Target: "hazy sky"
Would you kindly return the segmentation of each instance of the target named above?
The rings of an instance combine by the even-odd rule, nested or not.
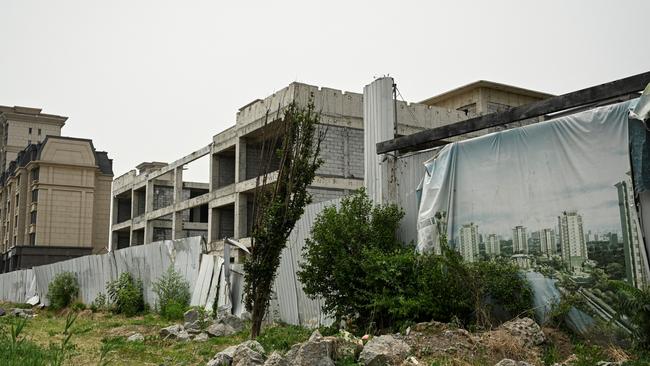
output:
[[[116,177],[143,161],[172,161],[211,142],[213,135],[234,124],[237,109],[253,100],[264,97],[294,81],[358,92],[375,77],[386,74],[394,76],[404,97],[413,102],[482,78],[552,93],[563,93],[650,70],[650,49],[647,45],[647,16],[650,12],[650,1],[428,1],[190,1],[0,0],[0,45],[0,104],[42,107],[44,112],[69,116],[63,135],[92,138],[97,148],[110,152]],[[185,177],[207,179],[207,172],[192,172]]]

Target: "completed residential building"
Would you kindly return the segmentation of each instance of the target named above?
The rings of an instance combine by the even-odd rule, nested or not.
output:
[[[558,225],[560,237],[560,245],[562,258],[568,268],[572,271],[580,269],[583,263],[588,259],[582,220],[582,216],[575,211],[564,211],[558,218]]]

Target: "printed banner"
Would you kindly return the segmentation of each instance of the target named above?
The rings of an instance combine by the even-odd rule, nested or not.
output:
[[[628,141],[628,115],[636,100],[591,110],[520,128],[495,133],[448,145],[426,164],[427,173],[422,184],[418,221],[418,251],[440,253],[440,234],[445,234],[449,245],[468,261],[491,260],[495,258],[508,258],[522,269],[533,287],[538,315],[542,320],[554,302],[558,302],[563,293],[570,292],[582,298],[584,306],[573,313],[574,328],[585,331],[592,318],[617,319],[616,296],[610,280],[620,281],[634,287],[641,288],[650,284],[647,256],[634,198]]]

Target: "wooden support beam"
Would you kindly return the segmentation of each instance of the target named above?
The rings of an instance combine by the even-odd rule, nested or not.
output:
[[[582,106],[641,91],[650,83],[650,72],[644,73],[573,92],[525,105],[512,108],[506,111],[484,115],[444,126],[419,132],[411,135],[400,137],[390,140],[377,143],[377,155],[398,150],[413,150],[419,148],[434,146],[436,141],[488,128],[519,121]]]

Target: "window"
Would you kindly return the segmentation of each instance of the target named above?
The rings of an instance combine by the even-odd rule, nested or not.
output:
[[[37,211],[34,211],[30,213],[30,224],[36,224],[37,220]]]
[[[34,189],[33,191],[32,189],[32,202],[37,202],[38,200],[38,189]]]
[[[32,134],[32,129],[30,126],[29,131],[29,132],[27,133]]]
[[[42,134],[42,130],[40,127],[38,130],[38,135],[40,136]]]
[[[38,168],[33,168],[31,171],[31,177],[32,181],[37,181],[39,178],[39,170],[41,170],[37,167]]]
[[[29,241],[31,246],[35,246],[35,233],[31,233],[30,235],[29,233]]]
[[[32,140],[28,140],[28,145],[31,145],[32,144]]]

